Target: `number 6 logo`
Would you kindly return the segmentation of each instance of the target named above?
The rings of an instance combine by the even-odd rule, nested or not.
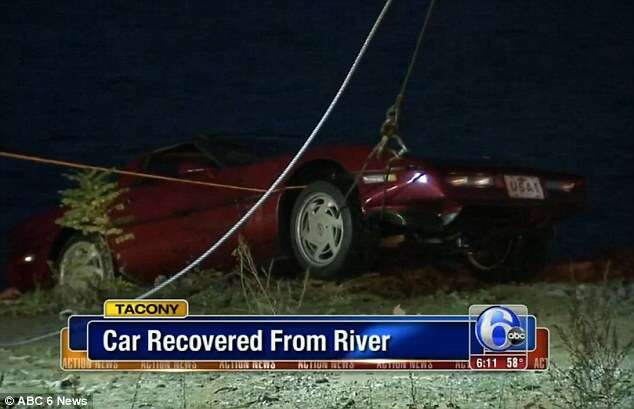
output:
[[[515,339],[510,339],[509,332],[515,333],[519,331],[523,334],[523,331],[520,326],[520,320],[514,312],[507,308],[498,306],[494,306],[487,309],[481,313],[476,322],[475,329],[476,337],[480,344],[484,347],[494,351],[503,351],[516,344]]]

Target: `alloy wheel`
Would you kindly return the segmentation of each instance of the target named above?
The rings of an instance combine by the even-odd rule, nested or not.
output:
[[[340,209],[333,197],[323,192],[317,192],[307,197],[297,216],[296,225],[296,235],[298,242],[298,247],[305,259],[316,266],[328,265],[336,258],[340,251],[342,244],[344,232],[344,225]]]
[[[98,244],[87,241],[80,240],[71,244],[64,252],[61,259],[59,267],[59,284],[65,286],[76,288],[83,287],[91,282],[103,280],[106,276],[108,269],[106,255],[98,248]]]

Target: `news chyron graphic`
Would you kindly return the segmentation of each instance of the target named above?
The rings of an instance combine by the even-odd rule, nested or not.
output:
[[[189,306],[185,300],[109,300],[104,303],[103,315],[74,315],[68,318],[68,326],[61,330],[61,368],[70,371],[94,370],[121,371],[266,371],[281,370],[304,371],[379,371],[383,370],[494,371],[544,370],[548,368],[549,348],[549,333],[546,328],[538,327],[536,317],[529,314],[526,305],[476,305],[469,308],[469,315],[272,316],[217,316],[189,315]]]

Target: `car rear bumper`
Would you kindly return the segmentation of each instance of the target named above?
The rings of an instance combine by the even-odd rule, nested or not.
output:
[[[463,230],[484,229],[488,226],[499,225],[513,226],[518,229],[537,228],[552,225],[584,208],[586,203],[585,184],[579,177],[577,187],[570,191],[558,191],[545,189],[543,199],[520,199],[510,197],[504,185],[497,185],[486,188],[465,187],[461,188],[449,186],[438,176],[429,176],[424,183],[417,183],[415,178],[406,174],[406,179],[414,182],[398,184],[382,189],[387,193],[384,200],[375,191],[365,203],[364,213],[371,220],[379,220],[382,226],[391,231],[409,231],[429,235],[459,232]]]
[[[382,228],[388,232],[400,233],[401,232],[418,232],[428,234],[441,233],[444,229],[443,219],[435,212],[425,209],[419,209],[413,208],[407,209],[391,208],[387,207],[382,211],[378,211],[372,214],[370,218],[371,221],[378,221]]]
[[[445,232],[455,232],[477,228],[484,229],[488,226],[514,226],[519,230],[531,228],[539,228],[555,224],[563,218],[572,214],[573,210],[549,207],[509,207],[465,206],[450,212],[441,213],[431,210],[417,208],[403,209],[386,207],[383,211],[379,210],[374,212],[367,218],[371,222],[380,222],[381,226],[391,232],[415,232],[427,235],[438,234]]]

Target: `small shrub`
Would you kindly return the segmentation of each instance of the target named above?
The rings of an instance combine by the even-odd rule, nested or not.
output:
[[[118,184],[110,179],[111,173],[92,170],[63,175],[78,185],[78,186],[61,191],[61,207],[65,209],[63,215],[54,222],[64,227],[72,229],[86,236],[96,237],[95,244],[99,251],[106,254],[110,252],[106,237],[110,235],[122,234],[122,230],[116,227],[110,217],[110,211],[115,201],[125,190],[120,188]],[[72,282],[64,282],[63,285],[76,289],[79,294],[87,291],[85,284],[92,284],[89,280],[97,279],[97,277],[87,277],[83,279],[74,277]],[[79,266],[68,265],[68,268],[78,270]],[[111,265],[103,269],[113,270]],[[54,267],[52,272],[56,273]]]
[[[571,297],[568,308],[569,327],[555,326],[566,350],[570,354],[571,364],[567,369],[553,365],[550,375],[555,385],[554,405],[559,407],[576,409],[593,408],[615,409],[629,407],[633,403],[631,390],[632,372],[622,367],[625,359],[631,351],[633,345],[631,340],[624,341],[620,338],[612,317],[615,301],[611,295],[615,293],[604,286],[583,291],[579,290]]]
[[[79,231],[86,235],[96,234],[103,237],[114,234],[121,234],[121,229],[115,227],[110,218],[109,211],[114,202],[125,190],[120,188],[118,184],[110,180],[111,174],[107,172],[91,170],[63,175],[79,186],[61,191],[61,206],[66,209],[62,217],[55,221],[59,225]]]

